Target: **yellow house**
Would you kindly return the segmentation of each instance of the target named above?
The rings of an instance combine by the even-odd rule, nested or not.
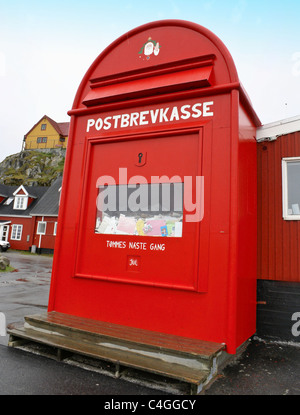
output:
[[[69,122],[58,123],[56,122],[46,115],[44,115],[31,129],[24,137],[23,149],[28,150],[32,149],[55,148],[66,148],[67,144],[69,128]]]

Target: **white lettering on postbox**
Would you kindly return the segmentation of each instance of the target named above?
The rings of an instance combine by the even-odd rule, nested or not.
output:
[[[179,107],[175,106],[171,108],[170,107],[164,108],[154,109],[122,114],[118,114],[113,116],[108,116],[104,118],[100,117],[96,119],[92,118],[87,120],[87,125],[86,132],[95,131],[106,130],[139,126],[154,125],[158,123],[162,123],[173,122],[183,120],[203,118],[214,116],[213,108],[214,102],[212,101],[208,101],[210,102],[196,103],[192,105],[188,104]]]

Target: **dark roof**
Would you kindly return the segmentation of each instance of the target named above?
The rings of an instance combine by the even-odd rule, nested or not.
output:
[[[61,132],[60,134],[63,136],[68,136],[69,132],[69,128],[70,124],[69,122],[64,122],[60,123],[55,123],[57,124],[59,129]]]
[[[8,197],[12,196],[15,191],[16,191],[19,186],[10,186],[2,184],[0,184],[0,196],[4,197]]]
[[[56,178],[56,180],[34,207],[31,211],[31,215],[36,216],[56,216],[58,215],[60,195],[60,189],[62,185],[62,177]]]
[[[0,193],[7,198],[0,203],[0,216],[29,216],[32,209],[38,202],[38,201],[45,193],[50,187],[32,186],[23,186],[27,192],[29,197],[35,198],[31,203],[26,210],[17,210],[13,209],[14,204],[13,201],[8,205],[5,205],[5,203],[9,197],[14,197],[13,194],[20,186],[9,186],[0,184]]]
[[[46,118],[59,134],[64,137],[67,137],[69,132],[69,127],[70,123],[68,122],[64,122],[58,123],[46,115],[45,115],[27,132],[29,133],[25,134],[25,139],[29,134],[42,120]]]

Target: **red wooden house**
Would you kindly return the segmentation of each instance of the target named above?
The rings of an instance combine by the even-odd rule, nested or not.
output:
[[[257,321],[257,335],[287,340],[296,342],[300,340],[300,212],[300,116],[263,126],[257,130],[258,183],[258,251],[257,290],[258,298]]]
[[[34,222],[32,243],[32,247],[36,247],[36,251],[39,253],[52,253],[54,250],[55,241],[57,226],[58,214],[62,182],[62,178],[60,176],[41,198],[31,211],[30,213]],[[35,251],[35,248],[31,249]]]
[[[0,240],[6,241],[10,243],[11,249],[22,250],[37,250],[37,252],[53,252],[56,233],[57,219],[61,185],[62,179],[58,178],[51,187],[27,186],[12,186],[0,185]]]
[[[12,186],[0,185],[0,193],[1,197],[0,210],[0,238],[10,243],[12,249],[23,250],[29,250],[32,244],[32,239],[34,224],[30,213],[33,208],[48,189],[47,187],[31,186]]]

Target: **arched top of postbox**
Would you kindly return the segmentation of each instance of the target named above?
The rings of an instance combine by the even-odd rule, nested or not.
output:
[[[187,91],[202,88],[211,88],[234,84],[238,85],[239,81],[234,62],[229,52],[221,40],[209,30],[197,24],[181,20],[164,20],[150,23],[140,26],[121,36],[111,44],[101,53],[88,70],[82,81],[75,98],[72,111],[112,103],[153,96],[180,91]]]

